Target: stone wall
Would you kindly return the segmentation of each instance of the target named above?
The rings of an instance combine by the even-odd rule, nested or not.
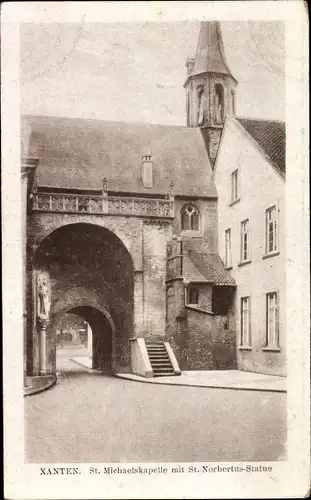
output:
[[[46,268],[51,275],[52,291],[51,325],[47,332],[49,345],[49,370],[55,370],[54,330],[57,318],[74,307],[88,306],[107,313],[113,320],[116,328],[115,347],[119,371],[129,370],[129,338],[136,337],[163,338],[165,334],[165,323],[166,309],[165,298],[166,252],[167,242],[172,236],[171,222],[167,221],[144,219],[137,217],[82,215],[54,213],[33,213],[29,216],[27,245],[28,253],[28,270],[29,278],[27,292],[28,328],[28,373],[36,373],[39,369],[39,339],[32,305],[35,294],[31,277],[32,269]],[[71,250],[64,256],[69,239]],[[78,235],[68,237],[76,231]],[[54,236],[60,231],[62,236]]]
[[[191,306],[185,306],[185,319],[177,319],[167,327],[167,338],[175,352],[176,358],[182,370],[201,370],[236,369],[235,328],[232,324],[229,328],[226,326],[227,318],[222,316],[217,316],[212,313],[206,313],[206,312]],[[234,322],[233,318],[230,322]]]
[[[165,317],[166,313],[165,308],[166,301],[165,292],[166,262],[166,253],[167,243],[171,238],[171,226],[157,222],[145,221],[143,227],[143,272],[144,280],[143,284],[144,304],[144,338],[163,338],[165,335]]]

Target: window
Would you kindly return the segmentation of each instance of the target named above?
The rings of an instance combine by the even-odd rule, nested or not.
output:
[[[266,210],[266,254],[272,253],[277,251],[277,209],[276,205],[274,205]]]
[[[231,177],[231,202],[233,202],[239,199],[239,172],[237,168],[236,170],[232,172]]]
[[[222,124],[224,120],[224,90],[222,85],[220,84],[216,84],[215,87],[215,114],[214,118],[216,124]]]
[[[241,346],[248,347],[252,346],[251,345],[250,324],[250,297],[242,297],[241,300]]]
[[[173,244],[169,243],[167,245],[167,256],[169,259],[172,255],[172,245]]]
[[[198,108],[197,123],[200,125],[204,123],[204,109],[205,103],[204,88],[202,87],[200,87],[198,91]]]
[[[197,208],[192,205],[188,205],[182,208],[182,230],[199,230],[199,212]]]
[[[190,286],[188,290],[188,304],[197,305],[199,304],[199,288],[195,286]]]
[[[241,262],[249,261],[250,257],[250,252],[249,231],[249,219],[247,219],[242,222],[241,223]]]
[[[277,348],[279,347],[278,320],[278,298],[276,292],[266,294],[266,347]]]
[[[231,244],[231,229],[227,229],[225,232],[225,266],[228,268],[232,266]]]

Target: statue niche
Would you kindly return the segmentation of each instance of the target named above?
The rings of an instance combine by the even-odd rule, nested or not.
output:
[[[45,321],[49,320],[50,309],[51,297],[51,292],[49,275],[45,272],[39,271],[37,274],[37,318],[40,320],[45,320]]]

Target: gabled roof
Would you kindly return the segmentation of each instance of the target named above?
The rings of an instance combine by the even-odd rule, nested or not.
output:
[[[39,158],[37,181],[38,187],[96,190],[101,190],[102,180],[106,176],[109,191],[128,192],[142,194],[168,194],[170,182],[174,182],[175,195],[204,196],[217,196],[212,177],[212,171],[203,138],[199,129],[179,126],[169,126],[134,123],[110,122],[95,120],[42,116],[24,116],[22,122],[26,119],[31,129],[28,156]],[[152,155],[154,170],[154,182],[152,188],[145,188],[141,180],[142,155]]]
[[[286,170],[286,130],[284,122],[271,120],[258,120],[235,117],[238,122],[255,141],[264,154],[272,161],[279,171],[285,174]]]
[[[185,282],[210,282],[217,286],[236,286],[236,283],[234,279],[226,269],[223,262],[218,254],[208,251],[207,243],[202,238],[194,238],[192,239],[183,239],[183,273]]]
[[[227,75],[233,77],[226,60],[221,33],[220,23],[213,21],[201,23],[197,48],[194,65],[188,77],[204,73],[217,73]]]

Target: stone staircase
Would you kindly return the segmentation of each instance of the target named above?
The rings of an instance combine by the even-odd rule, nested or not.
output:
[[[171,376],[176,375],[168,354],[164,342],[146,342],[146,347],[151,366],[153,371],[154,377],[167,376]]]

